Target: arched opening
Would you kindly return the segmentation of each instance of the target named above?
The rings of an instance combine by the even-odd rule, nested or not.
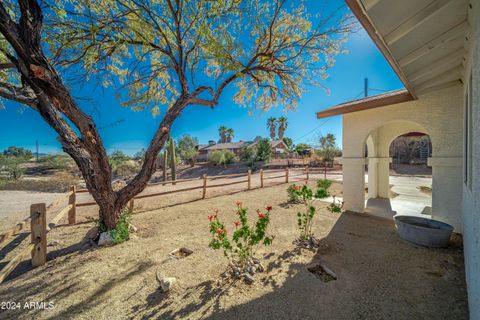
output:
[[[391,216],[396,214],[409,215],[431,214],[431,188],[432,184],[431,175],[431,168],[427,167],[427,162],[432,153],[432,142],[426,130],[417,123],[406,121],[396,121],[387,123],[371,131],[365,140],[366,173],[365,178],[367,202],[365,212],[383,216]]]

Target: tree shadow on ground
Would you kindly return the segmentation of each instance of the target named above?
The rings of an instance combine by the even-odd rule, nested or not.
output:
[[[246,300],[242,294],[229,296],[228,289],[209,280],[170,296],[157,292],[151,293],[145,304],[133,308],[131,316],[148,319],[280,319],[468,319],[468,309],[463,268],[463,256],[455,243],[444,249],[430,249],[416,246],[401,240],[396,236],[393,222],[385,219],[379,219],[360,214],[343,213],[327,236],[321,240],[319,249],[311,261],[304,263],[296,262],[295,257],[299,255],[302,249],[293,247],[281,253],[267,264],[266,276],[258,279],[251,289],[257,291],[267,288],[261,296]],[[335,272],[337,280],[324,282],[307,268],[320,262]]]

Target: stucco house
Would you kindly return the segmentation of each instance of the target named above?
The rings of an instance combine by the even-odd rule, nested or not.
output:
[[[341,104],[317,113],[318,118],[343,115],[343,180],[345,209],[365,213],[365,166],[368,165],[368,198],[389,198],[389,146],[396,137],[411,132],[420,132],[430,135],[432,147],[428,165],[432,167],[432,218],[444,221],[454,226],[456,232],[463,234],[466,278],[471,319],[480,319],[480,60],[480,0],[345,0],[351,9],[404,84],[404,89]]]
[[[274,154],[281,154],[286,153],[288,152],[288,148],[284,141],[279,139],[275,140],[271,140],[270,143]],[[250,144],[252,146],[257,146],[255,145],[259,142],[257,141]]]
[[[210,142],[209,144],[198,149],[199,155],[198,153],[198,157],[207,159],[213,151],[226,150],[230,151],[234,153],[238,156],[240,154],[240,150],[249,143],[242,141],[238,141],[240,142],[236,142],[218,143]]]

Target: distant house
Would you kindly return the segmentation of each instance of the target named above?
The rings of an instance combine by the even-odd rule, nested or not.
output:
[[[288,153],[288,148],[284,141],[282,140],[271,140],[270,143],[272,147],[273,152],[276,154]],[[257,141],[253,143],[250,145],[254,146],[259,142]]]
[[[240,153],[240,149],[249,144],[243,141],[226,143],[216,143],[210,140],[208,145],[197,145],[198,151],[197,161],[206,161],[210,155],[213,151],[226,150],[233,152],[237,157]]]

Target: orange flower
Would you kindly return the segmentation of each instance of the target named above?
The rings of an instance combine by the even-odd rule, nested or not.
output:
[[[240,224],[240,221],[238,220],[234,221],[235,228],[236,226],[237,228]]]
[[[235,200],[235,204],[236,204],[238,208],[240,208],[242,204],[243,203],[237,200],[236,202]]]

